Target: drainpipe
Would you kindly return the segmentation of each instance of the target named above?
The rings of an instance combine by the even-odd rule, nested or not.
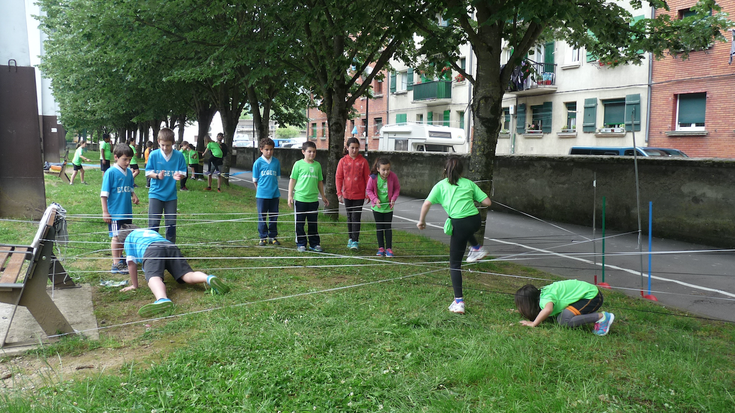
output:
[[[471,134],[473,122],[472,102],[473,86],[471,82],[467,81],[468,87],[468,103],[467,112],[468,112],[466,129],[467,149],[468,154],[471,150],[471,146],[470,144],[471,138]],[[473,77],[477,74],[472,72],[473,64],[473,60],[472,58],[474,53],[472,47],[471,43],[469,43],[468,66]]]
[[[651,128],[650,124],[651,116],[651,110],[652,102],[651,104],[652,86],[652,67],[654,59],[653,60],[653,55],[650,51],[649,54],[648,68],[647,99],[646,128],[645,141],[648,145],[650,141],[650,134]],[[655,7],[651,6],[651,19],[655,18]]]

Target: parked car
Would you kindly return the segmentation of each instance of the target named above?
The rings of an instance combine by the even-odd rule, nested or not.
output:
[[[637,156],[648,157],[688,157],[685,153],[679,150],[671,148],[637,147],[572,147],[569,153],[571,155],[590,155],[613,156],[634,156],[634,149],[637,149]]]

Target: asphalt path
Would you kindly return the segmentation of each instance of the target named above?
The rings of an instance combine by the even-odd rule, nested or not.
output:
[[[675,308],[697,316],[735,322],[735,285],[732,274],[735,263],[735,255],[733,251],[654,237],[650,254],[646,234],[639,244],[637,233],[622,233],[608,230],[605,235],[604,281],[616,290],[634,296],[649,295],[649,256],[650,260],[650,293],[662,306]],[[485,236],[485,248],[497,259],[513,262],[568,278],[602,282],[603,273],[602,235],[600,230],[582,226],[549,222],[501,206],[506,212],[489,210]],[[443,223],[447,216],[441,206],[434,204],[427,217],[427,229],[421,232],[415,227],[423,200],[401,196],[395,205],[393,223],[394,228],[422,234],[448,244],[450,238],[443,233]],[[251,171],[232,169],[233,183],[253,189]],[[285,197],[289,179],[281,179],[281,196]],[[363,221],[372,221],[372,213],[363,213]],[[372,246],[372,234],[363,234],[369,241]],[[344,215],[344,205],[340,205],[340,211]],[[362,244],[367,244],[365,237]]]

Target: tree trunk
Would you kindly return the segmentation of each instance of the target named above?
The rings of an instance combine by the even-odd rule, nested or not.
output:
[[[161,124],[163,121],[159,119],[157,119],[152,121],[153,136],[152,141],[153,139],[153,148],[156,149],[158,148],[158,135],[161,128]]]
[[[223,132],[225,136],[225,143],[229,149],[223,160],[223,167],[222,174],[226,185],[229,186],[229,173],[231,164],[232,146],[234,135],[239,119],[239,112],[235,114],[235,111],[229,110],[224,111],[220,110],[220,114],[223,127]]]
[[[328,94],[325,94],[325,106],[329,123],[329,144],[326,167],[323,166],[325,187],[325,194],[329,202],[329,207],[324,213],[329,219],[337,221],[339,214],[339,205],[336,190],[336,171],[338,163],[344,154],[344,146],[345,128],[348,115],[348,109],[346,103],[347,88],[343,85],[339,85]]]

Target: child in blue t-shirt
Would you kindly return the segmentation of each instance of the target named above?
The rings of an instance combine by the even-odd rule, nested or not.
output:
[[[256,190],[256,202],[258,213],[258,229],[260,240],[258,246],[264,246],[269,244],[278,246],[281,243],[276,238],[278,233],[277,226],[277,222],[279,209],[280,191],[278,185],[281,174],[279,160],[273,157],[275,142],[270,138],[261,139],[259,146],[262,156],[253,163],[253,180]]]
[[[145,305],[139,309],[138,314],[143,317],[149,317],[166,312],[172,308],[173,302],[167,297],[166,288],[163,281],[165,269],[169,272],[177,282],[191,284],[204,283],[220,295],[229,291],[230,287],[217,277],[193,270],[185,259],[176,245],[166,240],[156,231],[136,227],[138,226],[127,224],[119,232],[120,241],[124,244],[127,255],[126,259],[130,270],[131,285],[122,289],[122,292],[138,289],[138,264],[142,265],[148,285],[157,300],[153,303]]]
[[[118,239],[118,232],[122,224],[132,224],[132,203],[138,204],[139,200],[134,191],[134,179],[132,171],[128,169],[133,153],[132,149],[126,144],[117,144],[114,149],[115,164],[105,172],[100,193],[103,216],[103,220],[108,223],[113,261],[111,272],[127,274],[128,270],[125,261],[121,258],[122,246]]]
[[[149,197],[148,227],[158,232],[163,213],[166,229],[166,239],[175,244],[176,239],[176,227],[177,193],[176,182],[186,176],[186,163],[181,152],[173,150],[174,140],[174,132],[168,128],[162,128],[158,134],[158,142],[160,149],[151,152],[146,167],[146,177],[151,178]]]

